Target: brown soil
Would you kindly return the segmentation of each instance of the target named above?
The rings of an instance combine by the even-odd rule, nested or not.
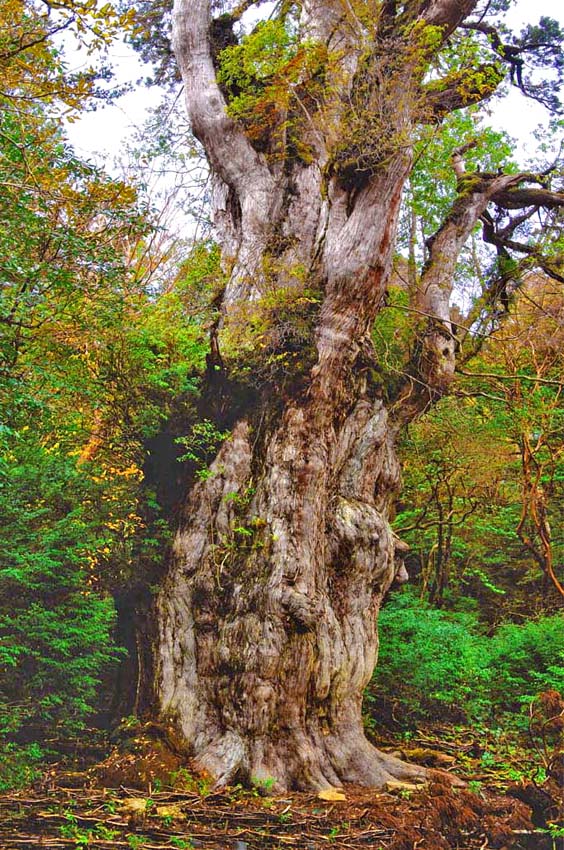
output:
[[[280,798],[268,798],[236,788],[214,793],[174,790],[145,793],[130,788],[77,790],[57,786],[0,797],[0,849],[40,847],[60,848],[85,847],[103,850],[122,847],[162,850],[173,847],[212,850],[261,850],[293,847],[310,850],[370,847],[379,850],[421,850],[511,848],[527,847],[526,841],[533,830],[526,804],[506,796],[478,795],[452,787],[447,778],[437,777],[423,790],[386,793],[350,786],[344,788],[345,801],[325,802],[313,795],[293,793]]]
[[[417,746],[400,754],[431,766],[431,780],[424,786],[399,787],[380,792],[350,785],[340,790],[346,799],[324,800],[314,794],[288,793],[281,797],[269,797],[267,786],[251,792],[238,787],[214,791],[203,780],[191,776],[166,729],[147,724],[120,730],[114,749],[105,760],[86,771],[70,773],[54,770],[32,789],[0,797],[0,850],[43,848],[77,848],[149,850],[193,850],[278,850],[295,847],[299,850],[341,850],[366,847],[381,850],[562,850],[544,830],[547,815],[561,814],[550,807],[554,794],[539,809],[537,787],[526,780],[501,794],[499,779],[488,787],[477,782],[479,794],[453,784],[454,775],[447,773],[471,745],[458,740],[458,759],[444,738],[422,736]],[[465,778],[475,776],[476,761],[465,762]]]

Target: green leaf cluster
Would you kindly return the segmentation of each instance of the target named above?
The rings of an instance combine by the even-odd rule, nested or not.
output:
[[[217,80],[230,89],[241,92],[230,100],[230,109],[235,116],[247,111],[249,104],[245,101],[261,94],[265,83],[282,70],[296,54],[297,43],[283,19],[271,19],[258,24],[250,34],[244,37],[241,43],[226,47],[220,54],[220,67]]]
[[[26,745],[19,745],[14,743],[0,744],[0,793],[28,786],[40,776],[40,767],[44,752],[37,743]]]
[[[257,148],[277,157],[283,157],[290,153],[307,161],[310,155],[308,143],[301,138],[304,119],[311,126],[313,112],[317,111],[323,98],[324,73],[327,57],[325,47],[317,42],[299,40],[291,15],[285,15],[261,22],[237,44],[226,47],[219,55],[218,81],[226,96],[228,113],[243,124],[248,136]]]
[[[416,596],[413,591],[405,590],[393,595],[381,611],[379,621],[380,644],[378,665],[367,695],[367,711],[378,717],[387,717],[406,727],[424,721],[484,722],[519,727],[527,723],[526,706],[542,691],[564,689],[564,619],[561,614],[541,618],[520,624],[506,623],[489,636],[476,612],[438,610]]]

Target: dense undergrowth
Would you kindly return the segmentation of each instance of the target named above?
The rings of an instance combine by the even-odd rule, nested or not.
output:
[[[369,722],[378,723],[380,718],[398,730],[413,728],[420,723],[446,722],[472,724],[479,723],[492,728],[526,729],[529,721],[529,706],[540,692],[552,690],[564,692],[564,617],[560,614],[536,618],[522,623],[504,623],[491,632],[477,612],[437,609],[419,598],[415,590],[407,590],[393,594],[380,613],[380,645],[378,666],[367,694],[367,711]],[[473,600],[458,599],[460,608]]]

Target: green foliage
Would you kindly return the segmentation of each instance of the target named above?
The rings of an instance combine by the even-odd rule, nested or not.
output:
[[[202,324],[210,294],[218,282],[219,251],[207,242],[193,249],[176,278],[153,274],[165,266],[166,248],[160,245],[151,212],[141,204],[135,186],[109,177],[103,170],[80,160],[66,141],[56,116],[58,96],[76,110],[92,92],[92,84],[65,76],[60,57],[49,44],[50,18],[32,10],[26,24],[17,5],[5,3],[0,14],[12,27],[1,43],[19,33],[43,36],[35,49],[20,42],[2,56],[0,139],[0,327],[0,669],[0,744],[5,760],[0,779],[6,788],[32,779],[41,757],[39,746],[47,737],[54,748],[59,740],[82,729],[100,702],[100,688],[123,653],[114,643],[115,613],[112,593],[132,582],[149,585],[170,531],[158,504],[155,481],[144,482],[148,442],[173,412],[179,417],[192,410],[208,348]],[[97,22],[90,38],[103,38],[104,15],[116,23],[110,5],[98,11],[89,3],[72,7],[58,6],[61,23],[88,19],[88,5]],[[37,79],[24,59],[37,59]],[[39,79],[48,64],[49,75]]]
[[[239,90],[241,94],[230,99],[230,109],[234,115],[239,116],[250,108],[249,101],[261,93],[265,83],[282,70],[296,54],[296,39],[291,34],[285,22],[279,19],[272,19],[257,24],[252,33],[244,37],[241,44],[226,47],[221,53],[218,77],[219,82],[230,88]]]
[[[93,837],[92,830],[83,828],[79,825],[78,820],[72,811],[68,811],[64,813],[65,823],[59,829],[62,838],[67,839],[73,842],[76,848],[85,848],[89,846]]]
[[[0,511],[3,518],[0,542],[0,737],[7,741],[59,738],[81,729],[96,706],[100,684],[120,655],[113,643],[115,612],[110,592],[132,580],[151,581],[151,564],[162,550],[169,533],[152,488],[143,484],[147,438],[156,434],[173,407],[190,407],[204,366],[207,347],[199,323],[187,313],[187,290],[209,274],[215,249],[200,250],[201,274],[186,268],[179,288],[173,285],[158,299],[145,284],[135,285],[135,269],[122,263],[118,238],[106,251],[112,250],[117,265],[105,264],[106,273],[91,290],[84,286],[98,258],[94,244],[90,248],[93,260],[84,269],[62,256],[58,274],[65,275],[65,286],[47,284],[27,309],[42,320],[23,326],[16,320],[4,338],[7,344],[0,382]],[[13,287],[3,289],[7,300],[20,291],[24,300],[35,293]],[[26,315],[25,305],[13,300],[12,316]],[[16,781],[20,773],[17,751],[9,775]],[[33,262],[33,242],[29,243],[25,262]],[[67,298],[72,295],[74,311],[66,310]],[[44,222],[45,240],[49,238],[48,223]],[[4,239],[16,235],[3,231]]]
[[[420,221],[426,237],[436,232],[456,197],[456,178],[450,158],[455,150],[462,145],[473,142],[474,146],[465,153],[465,165],[469,174],[475,171],[495,172],[499,168],[510,173],[517,169],[513,161],[513,142],[506,132],[494,130],[483,123],[479,113],[475,108],[456,112],[447,116],[440,125],[422,128],[416,144],[416,163],[410,178],[411,197],[409,202]]]
[[[9,737],[34,730],[53,735],[60,729],[75,731],[81,727],[92,708],[101,671],[117,657],[110,638],[115,616],[111,599],[97,591],[92,565],[92,554],[109,543],[102,510],[93,500],[101,495],[75,463],[58,448],[40,446],[31,430],[19,429],[5,445],[2,459],[10,474],[0,474],[0,511],[3,517],[0,541],[2,556],[0,577],[0,735]]]
[[[145,835],[139,835],[131,834],[127,836],[127,843],[131,850],[141,850],[149,840]]]
[[[0,794],[12,789],[24,788],[40,776],[40,767],[43,756],[43,751],[37,743],[26,745],[19,745],[15,743],[0,744]]]
[[[529,717],[524,707],[541,691],[562,689],[564,685],[564,620],[560,614],[520,624],[502,625],[490,638],[483,628],[476,613],[436,610],[406,590],[394,595],[381,611],[379,625],[380,641],[379,660],[373,681],[367,693],[367,708],[377,716],[390,717],[404,727],[423,721],[444,720],[497,723],[503,720],[509,726],[525,725]]]
[[[45,331],[53,333],[52,345],[67,345],[71,341],[55,334],[54,324],[64,312],[67,322],[71,298],[76,311],[74,327],[83,327],[83,307],[96,298],[103,323],[112,307],[112,285],[117,286],[126,273],[123,240],[139,238],[149,228],[136,205],[136,194],[133,187],[111,179],[100,170],[79,160],[65,141],[57,125],[38,106],[32,112],[15,115],[8,109],[0,114],[0,215],[3,225],[0,231],[0,271],[3,283],[0,298],[0,313],[4,330],[0,351],[0,364],[13,368],[21,350],[32,335],[42,340]]]
[[[284,270],[292,285],[274,287],[252,302],[238,304],[230,313],[229,322],[221,331],[219,337],[221,351],[232,376],[243,383],[256,388],[268,383],[279,385],[305,373],[315,362],[316,353],[313,336],[314,325],[320,303],[320,293],[305,284],[303,267],[299,266]],[[278,274],[284,274],[278,261],[267,259],[264,270],[267,279]]]
[[[372,336],[379,366],[379,374],[373,377],[382,384],[388,397],[393,396],[393,390],[403,373],[403,368],[409,355],[409,345],[413,324],[412,316],[407,310],[401,309],[409,306],[409,295],[407,291],[396,286],[389,286],[387,294],[386,307],[379,312],[373,327]]]
[[[200,469],[207,466],[211,461],[215,455],[221,443],[230,436],[230,431],[221,431],[209,420],[205,419],[194,424],[189,435],[176,438],[175,442],[181,445],[186,449],[185,453],[178,458],[179,461],[189,460],[196,464]]]
[[[503,624],[496,632],[489,643],[489,665],[493,672],[490,685],[490,692],[493,704],[499,710],[505,712],[518,712],[523,704],[528,705],[540,691],[554,690],[564,693],[564,619],[561,614],[536,620],[531,620],[519,625],[512,623]]]
[[[440,605],[445,593],[475,595],[486,611],[490,606],[493,616],[499,616],[499,592],[511,587],[519,549],[515,528],[518,522],[518,455],[505,438],[503,407],[494,417],[490,408],[472,398],[462,399],[449,398],[444,400],[422,420],[411,428],[401,447],[404,472],[404,488],[396,520],[397,532],[410,544],[409,569],[424,594]],[[493,444],[497,447],[495,453],[490,452]]]
[[[219,55],[218,81],[226,94],[229,114],[243,124],[250,139],[259,147],[279,157],[284,156],[289,152],[307,161],[310,155],[309,147],[300,138],[299,128],[304,124],[304,115],[310,118],[319,106],[323,91],[323,70],[326,59],[326,49],[319,43],[299,40],[292,16],[286,10],[282,16],[258,23],[251,33],[243,37],[240,43],[228,46]]]
[[[276,784],[276,777],[251,777],[251,784],[258,793],[264,796],[271,794]]]
[[[171,836],[169,840],[170,840],[171,845],[179,850],[191,850],[194,846],[193,841],[189,838],[183,838],[179,836]]]
[[[395,703],[394,715],[400,723],[407,725],[421,719],[429,719],[436,715],[458,720],[466,712],[475,717],[485,711],[484,698],[484,685],[488,675],[483,665],[482,644],[478,621],[475,615],[440,611],[420,601],[410,592],[396,594],[381,611],[379,619],[380,648],[378,665],[369,694],[386,694]]]
[[[180,321],[184,303],[173,287],[160,302],[137,290],[118,290],[125,278],[108,274],[107,287],[82,298],[80,277],[74,271],[68,276],[70,292],[77,287],[76,310],[69,316],[57,287],[47,288],[41,309],[59,319],[55,326],[45,322],[18,335],[17,359],[10,355],[0,379],[0,512],[3,518],[0,539],[0,737],[8,741],[63,737],[82,728],[96,704],[99,685],[121,653],[112,645],[115,614],[110,590],[121,586],[161,551],[168,532],[152,490],[143,486],[144,440],[155,433],[177,399],[196,393],[198,371],[203,368],[206,348],[195,320]],[[17,780],[17,758],[11,770]]]

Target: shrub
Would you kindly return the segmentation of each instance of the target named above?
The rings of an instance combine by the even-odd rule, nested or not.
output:
[[[554,690],[564,693],[564,618],[561,614],[526,622],[521,625],[509,623],[500,627],[489,642],[489,664],[493,673],[490,692],[492,704],[499,712],[518,712],[524,703],[528,705],[541,691]]]
[[[0,541],[0,742],[41,742],[46,735],[60,737],[80,729],[93,709],[102,671],[119,656],[111,638],[115,617],[113,601],[96,586],[96,577],[92,569],[92,554],[108,540],[103,520],[92,507],[97,495],[96,486],[70,458],[56,448],[44,448],[29,430],[16,436],[6,455],[11,460],[9,476],[0,466],[0,513],[3,517]]]
[[[442,720],[498,722],[501,717],[508,726],[518,726],[528,722],[525,708],[541,691],[552,690],[564,692],[564,617],[556,615],[520,624],[504,624],[490,637],[483,632],[477,614],[437,610],[417,598],[409,588],[392,596],[380,613],[380,651],[378,665],[367,693],[368,713],[407,727],[422,721]]]
[[[39,768],[43,753],[39,745],[35,743],[25,746],[19,746],[13,743],[0,744],[0,794],[12,789],[23,788],[36,779],[40,773]]]
[[[489,672],[483,661],[483,638],[480,634],[477,615],[470,613],[455,613],[434,609],[414,596],[412,591],[408,590],[394,595],[380,613],[380,642],[379,661],[368,695],[369,704],[402,725],[409,725],[422,720],[443,719],[461,720],[482,714],[486,709],[482,702]]]

